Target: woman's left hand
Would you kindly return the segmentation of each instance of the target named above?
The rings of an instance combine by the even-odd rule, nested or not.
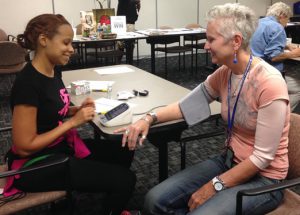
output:
[[[139,145],[142,145],[143,141],[146,139],[150,125],[147,121],[141,119],[136,122],[126,127],[121,128],[114,131],[114,133],[117,133],[124,132],[122,140],[122,147],[124,147],[127,143],[129,150],[135,150],[138,141]]]
[[[213,196],[216,192],[213,186],[211,181],[210,181],[207,183],[195,192],[192,195],[188,203],[189,210],[192,211],[199,206],[203,204]]]

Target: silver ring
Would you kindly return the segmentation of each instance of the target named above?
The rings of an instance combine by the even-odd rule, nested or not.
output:
[[[130,131],[129,129],[126,129],[125,132],[126,135],[128,135]]]
[[[146,139],[146,135],[142,135],[141,139]]]

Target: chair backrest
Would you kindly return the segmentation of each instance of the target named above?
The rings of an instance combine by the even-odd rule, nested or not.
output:
[[[180,41],[180,36],[170,35],[171,36],[167,36],[159,37],[149,38],[147,39],[147,43],[152,43],[156,44],[165,45],[175,43],[179,43]],[[157,29],[164,30],[172,30],[173,28],[169,26],[161,26]]]
[[[199,40],[206,39],[206,34],[202,34],[198,35],[185,35],[184,38],[185,41],[195,41]],[[202,26],[196,23],[189,23],[191,24],[187,24],[185,27],[185,28],[190,29],[195,29],[202,28]]]
[[[78,24],[77,26],[76,24],[76,35],[82,35],[82,24]]]
[[[185,27],[185,28],[190,29],[194,29],[201,28],[201,25],[200,25],[196,23],[189,23],[191,24],[187,24]]]
[[[289,155],[289,167],[287,179],[291,179],[299,177],[300,177],[300,164],[299,160],[300,156],[300,115],[293,113],[291,113],[290,123],[289,136],[288,157]]]
[[[6,34],[4,30],[0,29],[0,41],[8,41],[8,35]]]
[[[26,50],[21,47],[20,45],[15,42],[11,41],[0,41],[0,74],[11,74],[19,72],[23,68],[26,63]]]

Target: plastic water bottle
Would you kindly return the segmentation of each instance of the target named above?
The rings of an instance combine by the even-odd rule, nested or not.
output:
[[[102,27],[100,23],[98,23],[97,28],[97,38],[100,39],[101,39],[102,35],[103,28]]]
[[[103,32],[104,33],[108,33],[108,28],[106,24],[104,22],[102,26]]]
[[[112,85],[110,82],[107,86],[107,99],[111,99],[112,89]]]

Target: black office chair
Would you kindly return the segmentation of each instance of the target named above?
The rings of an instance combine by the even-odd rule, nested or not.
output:
[[[154,51],[163,52],[165,53],[165,58],[164,56],[165,62],[165,78],[167,78],[168,72],[167,57],[168,53],[178,53],[179,58],[179,62],[178,67],[179,65],[179,70],[180,72],[181,62],[181,53],[183,53],[184,69],[185,71],[185,53],[188,52],[192,52],[193,48],[184,46],[182,46],[180,40],[180,36],[174,35],[175,36],[172,35],[168,36],[152,36],[148,38],[147,38],[146,42],[152,44],[158,45],[162,45],[155,48],[154,47]],[[167,26],[163,26],[158,29],[168,30],[173,28]],[[169,46],[169,45],[174,43],[178,43],[178,45]],[[191,62],[191,67],[193,64],[193,62]]]
[[[116,43],[113,41],[99,41],[95,40],[97,41],[88,41],[76,44],[78,45],[75,47],[77,51],[76,53],[81,57],[78,59],[76,56],[76,60],[81,60],[80,61],[80,65],[84,61],[85,66],[88,66],[90,58],[94,58],[96,62],[97,63],[106,64],[104,65],[113,64],[119,64],[121,58],[124,54],[124,52],[116,48]],[[76,35],[82,35],[82,24],[80,24],[76,26]],[[109,64],[109,60],[110,58],[111,62]],[[104,62],[102,61],[105,60]]]
[[[88,65],[89,57],[94,57],[97,63],[99,59],[100,61],[101,59],[100,63],[105,65],[114,64],[120,64],[120,60],[124,53],[123,51],[117,49],[116,47],[116,43],[112,41],[103,42],[95,41],[91,41],[85,44],[84,50],[85,49],[84,54],[85,52],[86,65]],[[104,62],[101,60],[105,60]]]
[[[188,35],[184,36],[184,46],[192,48],[192,58],[194,55],[194,48],[195,50],[195,62],[196,66],[195,67],[197,72],[198,64],[198,51],[200,50],[205,51],[205,53],[206,61],[205,66],[208,66],[208,55],[209,55],[208,51],[204,49],[205,44],[206,40],[206,34],[201,34],[197,35]],[[202,27],[198,24],[192,23],[193,24],[189,24],[184,28],[191,29],[197,29]]]

